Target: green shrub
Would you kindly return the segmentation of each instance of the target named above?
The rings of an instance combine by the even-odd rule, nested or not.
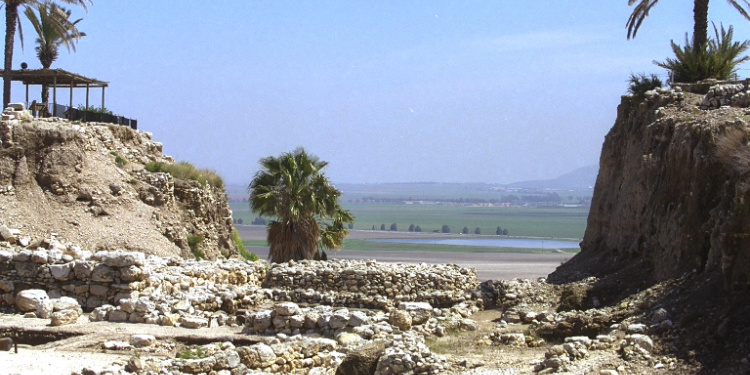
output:
[[[187,237],[188,245],[192,253],[196,259],[204,259],[205,255],[199,247],[199,246],[204,240],[203,236],[199,235],[191,235]]]
[[[663,86],[663,83],[656,74],[652,74],[649,76],[642,73],[637,75],[632,73],[629,79],[629,85],[628,92],[633,96],[635,103],[641,103],[645,98],[645,94],[646,92]]]
[[[750,48],[750,41],[733,42],[733,26],[725,30],[722,24],[720,33],[714,24],[715,38],[710,38],[704,49],[696,49],[686,35],[685,47],[681,47],[672,41],[671,43],[675,58],[667,58],[665,62],[654,61],[654,64],[670,71],[672,82],[690,83],[712,78],[720,80],[729,80],[737,71],[737,66],[749,60],[748,56],[739,57]]]
[[[253,262],[258,261],[259,257],[255,254],[248,251],[245,246],[236,229],[232,232],[232,238],[241,256],[246,260]]]
[[[111,151],[110,154],[111,155],[115,157],[115,163],[118,167],[122,167],[128,164],[128,161],[120,156],[117,152],[113,151]]]
[[[199,359],[206,358],[207,354],[199,347],[198,347],[193,350],[189,349],[185,349],[178,357],[181,359],[187,359],[185,360],[194,359]]]
[[[213,171],[206,169],[200,169],[187,162],[181,162],[176,164],[159,162],[151,162],[145,165],[145,169],[150,172],[163,172],[168,173],[175,178],[194,180],[202,184],[207,184],[214,187],[221,188],[225,187],[223,181],[219,175]]]
[[[87,106],[80,104],[79,104],[77,108],[80,111],[86,111],[96,113],[101,113],[111,115],[113,115],[113,112],[105,107],[101,107]]]

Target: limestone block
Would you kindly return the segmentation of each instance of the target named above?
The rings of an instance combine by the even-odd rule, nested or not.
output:
[[[252,369],[264,368],[270,366],[276,362],[276,355],[271,347],[263,343],[259,343],[251,346],[241,347],[237,349],[241,359],[242,364]]]
[[[130,337],[130,344],[134,347],[138,348],[145,347],[149,347],[154,345],[157,339],[153,335],[141,334],[135,334]]]
[[[180,325],[185,328],[189,328],[194,329],[200,328],[208,326],[208,322],[206,319],[193,316],[182,316],[179,321]]]
[[[50,318],[53,308],[53,306],[46,292],[46,291],[38,289],[28,289],[17,293],[15,301],[16,307],[23,312],[29,312],[34,311],[39,318]]]
[[[253,315],[253,319],[248,321],[252,321],[252,327],[255,332],[261,332],[271,327],[272,322],[271,319],[271,311],[261,311]]]
[[[336,339],[341,346],[345,348],[348,348],[362,344],[365,340],[359,335],[355,333],[341,332],[336,337]]]
[[[53,306],[53,311],[57,312],[58,311],[70,310],[77,311],[82,314],[82,309],[77,299],[65,296],[64,296],[59,298],[51,299]]]
[[[180,362],[181,366],[181,371],[185,373],[194,373],[192,374],[208,373],[212,370],[216,363],[215,357],[210,356],[205,358],[197,359],[191,359],[185,360]]]
[[[128,321],[134,323],[144,323],[146,320],[146,313],[137,311],[134,312],[129,314]]]
[[[109,350],[127,350],[131,348],[131,346],[129,343],[121,341],[117,341],[111,340],[113,341],[107,341],[102,344],[102,348]]]
[[[403,331],[406,331],[410,329],[412,325],[412,316],[409,312],[402,310],[394,310],[390,312],[389,323],[394,326],[397,327]]]
[[[107,317],[108,321],[113,322],[124,322],[128,321],[128,313],[121,310],[111,310],[107,315]]]
[[[352,327],[357,327],[370,324],[370,319],[367,315],[367,314],[361,311],[354,311],[350,313],[350,318],[348,324]]]
[[[32,251],[31,256],[31,260],[33,263],[40,264],[46,264],[48,261],[48,252],[45,250],[35,250],[37,251]]]
[[[109,287],[105,285],[97,284],[91,284],[89,288],[89,292],[93,295],[106,298],[107,295],[109,291]]]
[[[0,351],[10,351],[13,347],[13,343],[14,345],[12,338],[8,337],[3,337],[1,338],[0,339]]]
[[[128,298],[124,298],[119,301],[119,305],[122,310],[131,313],[135,311],[135,301],[132,300]]]
[[[51,317],[51,326],[57,326],[73,324],[77,322],[79,315],[78,311],[74,310],[64,310],[62,311],[54,312]]]
[[[300,309],[298,305],[292,302],[281,302],[274,305],[273,309],[278,315],[287,316],[295,315],[300,313]]]
[[[421,302],[402,302],[398,305],[398,309],[408,311],[412,316],[412,324],[422,324],[426,322],[432,315],[432,307],[429,303]]]
[[[149,299],[145,297],[140,297],[135,303],[134,307],[136,311],[143,312],[149,312],[155,310],[156,306],[154,302],[150,301]]]
[[[116,271],[112,268],[103,264],[98,264],[100,265],[95,266],[91,274],[91,280],[95,282],[110,283],[115,281]]]
[[[24,111],[25,109],[25,104],[23,103],[8,103],[8,104],[5,110],[11,109],[9,110],[13,111]]]
[[[4,225],[0,225],[0,240],[5,241],[9,241],[9,239],[13,237],[12,233],[8,227]]]
[[[9,261],[13,260],[14,256],[13,252],[7,251],[0,251],[0,263],[8,262]]]
[[[159,324],[163,326],[174,326],[178,323],[180,316],[177,314],[164,314],[166,315],[161,315],[159,319]]]
[[[105,302],[99,297],[94,295],[90,295],[87,299],[86,302],[86,308],[87,310],[91,310],[102,305]]]
[[[305,320],[305,316],[300,314],[298,315],[290,316],[288,320],[289,324],[290,327],[295,328],[301,328],[304,326]]]
[[[633,334],[631,335],[626,335],[625,340],[630,344],[637,345],[642,348],[650,352],[653,350],[653,341],[647,335],[639,334]]]
[[[340,309],[332,313],[329,323],[329,326],[333,329],[341,329],[346,327],[349,321],[350,317],[349,311],[346,309]]]
[[[230,370],[236,368],[240,365],[241,361],[239,354],[234,350],[227,350],[226,352],[220,353],[215,356],[216,360],[216,368],[220,369],[225,369]]]
[[[137,281],[143,280],[145,275],[144,275],[143,271],[140,267],[133,265],[129,265],[131,266],[120,268],[120,276],[122,280],[126,282]]]
[[[94,269],[94,265],[88,262],[84,261],[76,261],[73,267],[73,270],[75,274],[77,279],[82,280],[86,280],[90,278]]]
[[[190,310],[191,306],[190,302],[186,300],[181,300],[179,301],[178,301],[172,306],[173,310],[186,312]]]
[[[49,266],[50,272],[55,279],[60,281],[69,280],[73,274],[72,271],[72,266],[69,262],[64,264],[54,264]]]
[[[101,262],[110,267],[114,267],[119,268],[133,266],[141,266],[145,264],[145,254],[140,252],[113,251],[115,252],[100,252],[96,254],[101,260]]]
[[[14,253],[13,256],[13,260],[16,262],[28,262],[31,258],[31,250],[26,249],[19,252]]]
[[[0,280],[0,290],[7,293],[13,292],[15,288],[13,282],[9,280]]]

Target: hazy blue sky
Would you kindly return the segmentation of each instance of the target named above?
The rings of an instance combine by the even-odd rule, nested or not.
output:
[[[631,72],[667,74],[651,62],[671,56],[670,39],[684,43],[685,31],[692,31],[692,1],[662,1],[654,8],[635,40],[626,41],[627,1],[252,1],[142,0],[116,1],[96,0],[87,13],[74,8],[74,17],[84,17],[78,28],[87,33],[72,55],[64,51],[53,66],[109,82],[106,107],[123,116],[138,118],[140,130],[152,132],[169,156],[217,171],[229,182],[249,183],[261,158],[302,147],[331,163],[326,172],[334,182],[506,182],[555,177],[572,169],[597,163],[603,139],[616,118],[616,108]],[[725,1],[711,1],[710,20],[736,25],[735,39],[750,39],[750,26]],[[33,68],[40,67],[33,48],[33,29],[25,23],[26,52],[17,44],[14,67],[25,61]],[[13,101],[24,101],[24,86],[14,86]],[[84,90],[75,95],[74,105],[85,103]],[[92,89],[92,103],[99,103],[101,91]]]

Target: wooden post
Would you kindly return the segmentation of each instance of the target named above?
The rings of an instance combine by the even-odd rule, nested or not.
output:
[[[29,102],[29,85],[27,84],[25,84],[26,94],[26,107],[28,110]]]
[[[86,86],[86,108],[88,111],[89,105],[89,83],[87,83]]]
[[[69,102],[68,119],[71,120],[72,120],[73,114],[72,108],[73,100],[73,93],[74,81],[71,81],[70,86]]]
[[[57,105],[56,96],[56,86],[57,82],[56,77],[56,73],[53,78],[53,105],[51,110],[52,116],[53,117],[57,116],[56,115],[56,103]]]

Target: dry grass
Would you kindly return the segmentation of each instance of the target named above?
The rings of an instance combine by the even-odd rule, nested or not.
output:
[[[744,175],[750,171],[750,147],[747,143],[747,136],[745,131],[737,128],[729,128],[724,135],[717,136],[716,141],[715,157],[719,162],[740,175]]]
[[[206,169],[200,169],[187,162],[181,162],[176,164],[159,162],[151,162],[145,165],[145,169],[150,172],[163,172],[168,173],[175,178],[194,180],[202,184],[207,184],[214,187],[223,188],[224,184],[222,179],[216,172]]]

